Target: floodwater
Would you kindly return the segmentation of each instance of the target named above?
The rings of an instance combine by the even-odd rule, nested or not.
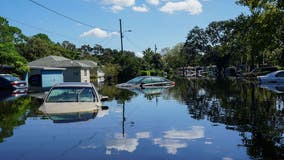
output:
[[[284,93],[284,86],[276,85],[260,86],[251,82],[247,82],[236,80],[175,80],[177,86],[167,89],[148,89],[124,90],[108,85],[99,86],[99,92],[104,95],[109,96],[109,100],[103,104],[109,107],[94,114],[78,113],[61,116],[47,116],[37,111],[42,101],[29,96],[22,97],[12,100],[0,102],[0,159],[7,160],[31,160],[35,159],[48,160],[78,160],[111,159],[131,160],[135,159],[150,160],[178,159],[227,160],[262,159],[284,159]]]

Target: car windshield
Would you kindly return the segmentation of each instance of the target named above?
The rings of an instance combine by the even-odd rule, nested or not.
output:
[[[20,79],[11,75],[6,75],[2,76],[2,77],[9,81],[20,81]]]
[[[127,83],[135,84],[139,82],[146,77],[136,77],[136,78],[129,80]]]
[[[58,88],[53,88],[50,92],[47,98],[46,102],[92,102],[96,101],[95,93],[94,93],[92,88],[90,87],[56,87]]]

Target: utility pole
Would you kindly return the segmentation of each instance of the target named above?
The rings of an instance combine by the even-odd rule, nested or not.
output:
[[[157,51],[157,47],[155,43],[155,49],[154,50],[156,55]]]
[[[121,19],[119,19],[120,27],[120,33],[121,47],[121,51],[123,54],[123,33],[122,28]]]

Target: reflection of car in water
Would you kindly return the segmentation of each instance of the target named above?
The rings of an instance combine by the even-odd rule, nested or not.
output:
[[[165,92],[170,88],[174,86],[161,86],[159,87],[146,88],[134,87],[135,88],[131,87],[120,87],[121,89],[125,89],[138,94],[143,94],[147,96],[157,95],[161,94]]]
[[[169,88],[170,87],[162,87],[158,88],[139,88],[129,89],[132,91],[139,94],[141,93],[147,95],[154,95],[163,93],[165,90]]]
[[[130,80],[127,82],[115,85],[117,86],[115,87],[121,88],[128,87],[132,87],[151,88],[165,86],[174,86],[175,84],[175,82],[174,82],[162,77],[152,76],[140,76]]]
[[[280,70],[278,71],[272,72],[263,76],[258,76],[257,79],[258,79],[260,83],[284,83],[284,70]]]
[[[0,101],[7,101],[16,99],[22,96],[28,95],[27,94],[27,89],[23,89],[7,90],[7,89],[5,90],[1,89],[0,92]]]
[[[259,87],[263,88],[276,93],[280,94],[284,93],[284,83],[280,84],[282,83],[272,83],[268,84],[261,84]]]
[[[49,92],[47,96],[46,96],[42,105],[39,109],[41,111],[47,115],[56,122],[63,121],[61,122],[87,120],[96,116],[97,112],[102,108],[102,101],[106,98],[99,95],[92,83],[70,82],[67,83],[62,83],[54,86]]]
[[[54,114],[47,114],[48,117],[52,120],[53,120],[54,123],[68,123],[73,122],[86,121],[92,119],[94,119],[96,116],[98,112],[97,111],[95,112],[76,112],[70,113]]]

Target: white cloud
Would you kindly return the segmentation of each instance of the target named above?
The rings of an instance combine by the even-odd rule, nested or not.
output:
[[[150,138],[150,132],[139,132],[137,133],[136,134],[136,138],[141,139],[146,139]]]
[[[125,139],[121,138],[123,139],[117,139],[108,144],[107,145],[107,150],[110,151],[112,149],[116,149],[118,151],[124,151],[131,152],[135,151],[137,146],[138,146],[139,142],[138,144],[138,139],[133,138]]]
[[[119,33],[117,32],[108,32],[99,28],[95,28],[93,29],[88,31],[81,34],[80,37],[90,37],[105,38],[110,37],[114,35],[119,35]]]
[[[204,127],[200,126],[194,126],[193,125],[192,130],[187,131],[187,130],[182,131],[172,130],[164,132],[165,133],[164,138],[175,139],[185,139],[190,140],[194,139],[203,138],[204,136]]]
[[[140,12],[148,12],[149,10],[146,5],[143,4],[142,6],[133,6],[132,9],[133,11]]]
[[[116,13],[124,9],[123,7],[118,5],[115,5],[111,7],[111,10]]]
[[[157,138],[153,140],[155,145],[156,144],[160,146],[160,147],[164,147],[166,148],[168,153],[171,154],[176,154],[178,149],[187,147],[187,145],[186,140],[190,140],[202,138],[204,137],[204,127],[200,126],[194,126],[193,125],[192,130],[184,130],[178,131],[174,129],[173,130],[165,131],[162,140],[161,138]]]
[[[130,7],[134,5],[135,5],[135,0],[103,0],[103,2],[105,5],[109,5],[111,6],[111,10],[114,12],[118,12],[122,10],[126,7]]]
[[[148,3],[152,5],[159,5],[160,1],[158,0],[147,0],[147,4]]]
[[[158,138],[153,140],[154,142],[154,144],[161,146],[159,147],[164,147],[166,148],[168,153],[171,154],[176,154],[178,149],[187,147],[187,144],[180,141],[181,140],[166,139],[162,139]]]
[[[108,5],[115,5],[123,7],[129,7],[134,5],[135,4],[135,0],[103,0],[103,4],[104,3]]]
[[[185,1],[175,2],[168,2],[163,6],[160,9],[161,12],[163,12],[171,14],[177,11],[183,11],[188,12],[192,15],[200,14],[202,11],[202,4],[197,0],[183,0]]]

